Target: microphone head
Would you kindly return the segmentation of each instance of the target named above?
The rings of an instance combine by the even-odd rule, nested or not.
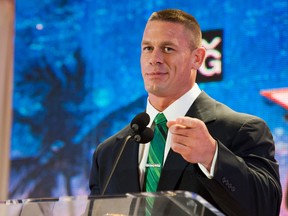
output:
[[[153,138],[154,136],[154,131],[150,128],[146,127],[143,131],[140,132],[140,136],[141,138],[139,142],[140,143],[144,143],[142,144],[150,142]]]
[[[139,131],[139,132],[144,130],[149,123],[150,121],[150,117],[146,112],[142,112],[135,116],[131,122],[130,127],[131,125],[131,127],[134,132]]]

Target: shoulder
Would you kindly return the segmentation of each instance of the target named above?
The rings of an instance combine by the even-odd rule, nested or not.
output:
[[[236,111],[223,103],[220,102],[209,96],[209,95],[202,91],[198,98],[195,101],[188,112],[190,116],[198,118],[202,120],[207,123],[208,122],[215,122],[224,124],[228,124],[230,126],[238,126],[242,125],[246,123],[260,122],[264,124],[266,123],[260,118],[254,115],[253,115],[246,113]]]
[[[102,154],[107,152],[109,154],[117,148],[119,147],[119,144],[117,143],[121,143],[121,139],[122,140],[129,134],[130,130],[130,125],[128,125],[121,130],[115,134],[111,136],[98,145],[94,153],[94,155],[96,155],[100,153]]]
[[[226,105],[217,101],[216,102],[216,119],[219,123],[224,124],[231,127],[231,126],[240,127],[251,125],[251,126],[260,127],[267,127],[267,125],[265,121],[261,118],[255,115],[250,114],[236,111],[232,109]]]
[[[193,111],[199,118],[205,122],[209,130],[213,135],[222,139],[230,138],[240,134],[247,137],[253,135],[253,136],[257,135],[261,136],[265,133],[271,139],[271,133],[265,121],[261,118],[257,116],[246,113],[236,111],[232,109],[226,105],[214,99],[209,96],[204,92],[202,92],[198,99],[197,104],[193,109]]]

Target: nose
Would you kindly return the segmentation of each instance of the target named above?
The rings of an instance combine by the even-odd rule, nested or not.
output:
[[[151,53],[149,61],[150,65],[155,65],[164,63],[163,62],[163,52],[162,54],[161,50],[154,49]]]

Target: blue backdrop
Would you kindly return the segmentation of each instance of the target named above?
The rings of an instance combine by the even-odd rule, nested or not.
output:
[[[179,8],[193,14],[199,22],[203,30],[223,29],[223,80],[217,82],[201,83],[200,87],[213,97],[236,110],[256,115],[264,119],[268,124],[274,136],[277,150],[276,155],[280,165],[281,179],[285,199],[287,177],[288,133],[287,110],[260,95],[261,90],[284,87],[288,87],[288,0],[245,1],[233,0],[182,1],[168,0],[147,1],[133,0],[115,0],[111,1],[89,0],[46,0],[41,1],[29,0],[16,2],[15,73],[13,103],[13,120],[11,158],[10,198],[45,197],[57,197],[65,195],[88,195],[88,179],[93,151],[99,143],[130,122],[135,115],[144,109],[146,96],[143,86],[139,63],[141,38],[146,21],[153,11],[166,8]],[[284,202],[281,215],[286,214]]]

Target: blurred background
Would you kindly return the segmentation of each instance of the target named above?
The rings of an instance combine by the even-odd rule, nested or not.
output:
[[[108,1],[92,0],[43,0],[5,1],[13,4],[14,22],[13,59],[11,140],[9,148],[10,156],[10,171],[8,199],[89,195],[88,183],[92,154],[98,144],[129,123],[136,114],[144,110],[147,96],[143,86],[139,62],[142,33],[147,19],[153,11],[168,8],[178,8],[194,15],[198,21],[204,33],[203,45],[216,51],[208,57],[203,68],[199,72],[199,77],[204,74],[206,79],[198,80],[200,88],[216,99],[239,111],[259,116],[265,120],[273,133],[276,146],[276,157],[280,165],[281,181],[283,189],[283,198],[281,215],[288,215],[286,199],[288,175],[288,0],[245,1],[235,0],[180,1],[174,0],[141,1],[137,0],[112,0]]]

